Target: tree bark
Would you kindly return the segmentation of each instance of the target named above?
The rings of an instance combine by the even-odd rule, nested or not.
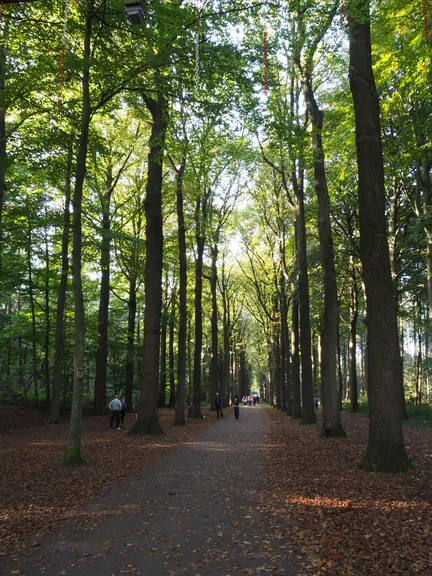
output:
[[[102,209],[102,229],[101,252],[100,256],[101,276],[99,308],[98,317],[98,341],[96,353],[96,369],[94,393],[94,412],[101,415],[106,413],[107,405],[106,397],[107,375],[108,341],[109,307],[110,283],[111,218],[110,213],[111,197],[113,189],[113,178],[112,167],[109,166],[106,174],[105,193],[101,199]]]
[[[160,357],[159,389],[158,404],[159,408],[161,409],[165,408],[166,401],[167,365],[167,340],[168,318],[168,304],[166,300],[163,306],[161,321],[161,334]]]
[[[175,325],[175,299],[176,295],[173,292],[172,299],[171,308],[169,322],[169,379],[170,383],[169,408],[174,408],[176,403],[175,376],[175,358],[174,347]]]
[[[302,418],[301,407],[300,382],[300,368],[299,345],[299,324],[298,297],[296,293],[293,297],[292,312],[292,335],[291,339],[292,345],[292,352],[291,354],[292,362],[291,366],[292,370],[291,382],[292,380],[292,416],[296,419]]]
[[[174,423],[178,425],[185,425],[185,399],[186,377],[187,334],[187,265],[186,236],[183,201],[183,180],[186,167],[186,155],[184,155],[176,177],[176,200],[178,231],[179,261],[179,313],[178,346],[177,381],[177,387],[175,417]]]
[[[135,356],[134,352],[135,344],[135,333],[136,315],[137,307],[136,290],[137,278],[136,273],[133,269],[130,274],[129,283],[128,316],[128,330],[127,343],[126,366],[125,398],[129,410],[132,410],[133,402],[133,398],[134,376],[135,372],[134,365]]]
[[[350,352],[349,356],[350,360],[349,369],[349,382],[351,406],[351,412],[355,413],[359,411],[358,400],[358,390],[357,367],[357,331],[358,309],[358,293],[356,283],[356,274],[355,269],[351,266],[351,304],[350,333]]]
[[[196,202],[195,213],[196,237],[197,251],[195,263],[195,297],[194,301],[195,315],[195,344],[194,355],[193,378],[193,395],[194,417],[199,418],[201,414],[201,375],[202,371],[201,362],[203,338],[202,329],[202,301],[203,279],[203,256],[206,238],[205,235],[205,230],[207,214],[207,203],[206,198],[199,197]]]
[[[39,401],[37,358],[37,333],[36,324],[35,303],[33,282],[32,263],[32,238],[31,227],[30,208],[28,204],[28,219],[27,226],[28,224],[27,237],[27,264],[29,288],[29,293],[31,313],[32,323],[32,357],[33,379],[34,394],[36,405]]]
[[[7,151],[6,115],[7,111],[5,88],[6,78],[6,59],[5,44],[3,40],[0,46],[0,275],[3,271],[3,215],[6,187]]]
[[[317,104],[313,90],[311,74],[307,67],[303,70],[298,59],[296,67],[300,70],[302,89],[313,126],[314,166],[314,183],[318,201],[318,227],[324,288],[324,307],[322,333],[321,368],[322,403],[323,414],[322,427],[322,434],[340,437],[345,435],[341,422],[338,398],[336,356],[337,349],[338,301],[333,242],[330,213],[330,203],[325,166],[325,158],[322,140],[323,119],[324,115]]]
[[[298,294],[299,301],[301,366],[302,412],[303,420],[305,424],[312,424],[316,423],[316,418],[313,397],[313,380],[312,369],[311,346],[310,308],[309,291],[309,285],[307,265],[306,232],[304,206],[304,196],[301,187],[297,187],[296,220],[297,259],[298,277]]]
[[[215,410],[214,401],[217,390],[218,392],[219,380],[218,345],[218,318],[217,295],[217,268],[218,246],[218,241],[216,238],[211,250],[211,278],[210,282],[211,288],[211,302],[212,306],[211,323],[211,406],[211,410]]]
[[[46,402],[51,402],[51,388],[49,364],[50,354],[50,301],[50,264],[49,255],[48,232],[48,221],[47,212],[45,208],[45,236],[44,240],[45,246],[45,339],[44,350],[45,354],[44,361],[44,382],[46,393]]]
[[[91,46],[92,28],[95,7],[94,0],[87,0],[86,21],[84,43],[84,50],[82,80],[82,101],[81,124],[73,200],[73,245],[72,268],[72,285],[74,297],[75,313],[74,344],[73,389],[72,407],[70,421],[68,446],[64,459],[65,465],[78,465],[82,463],[81,450],[81,427],[84,379],[85,325],[82,280],[82,208],[83,186],[86,172],[89,129],[91,118],[90,85]]]
[[[140,398],[138,404],[138,417],[132,431],[139,434],[161,434],[158,411],[158,384],[161,316],[162,300],[163,235],[162,208],[163,157],[168,116],[168,105],[162,94],[158,94],[157,100],[144,96],[145,103],[152,116],[152,130],[148,160],[148,176],[145,201],[146,229],[145,296],[143,359],[143,365]]]
[[[400,405],[400,389],[403,384],[398,336],[396,305],[390,267],[389,250],[386,232],[384,175],[381,136],[379,101],[374,78],[371,53],[370,20],[370,0],[356,0],[349,5],[348,20],[350,31],[350,88],[353,96],[356,128],[356,142],[359,180],[358,187],[360,238],[360,250],[367,301],[368,335],[367,347],[369,406],[369,438],[365,458],[365,467],[380,471],[400,471],[407,468],[408,460],[405,449],[402,426],[402,413]]]
[[[230,392],[230,358],[231,354],[230,345],[230,338],[231,326],[229,304],[228,298],[229,299],[226,275],[225,272],[225,262],[222,263],[222,275],[221,288],[222,294],[223,316],[223,382],[224,394],[229,396]]]

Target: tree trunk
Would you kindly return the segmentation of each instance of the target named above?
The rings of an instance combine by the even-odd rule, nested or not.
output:
[[[168,106],[164,97],[158,93],[158,99],[154,100],[148,97],[144,97],[146,105],[152,116],[152,130],[148,160],[148,176],[145,202],[146,230],[145,295],[144,332],[142,374],[140,397],[138,404],[138,417],[132,431],[139,434],[152,434],[156,435],[162,433],[159,421],[158,408],[158,382],[162,296],[163,240],[162,202],[163,158],[168,116]]]
[[[316,419],[313,395],[313,380],[312,369],[311,346],[310,310],[309,291],[309,286],[307,264],[306,231],[305,223],[304,200],[303,186],[298,185],[295,187],[296,193],[296,246],[298,277],[298,292],[300,325],[301,375],[302,403],[302,413],[304,424],[312,424],[316,423]]]
[[[206,202],[201,197],[197,199],[195,211],[196,236],[197,250],[195,265],[195,298],[194,302],[195,314],[195,342],[194,357],[193,380],[193,395],[194,417],[199,418],[201,414],[201,372],[202,374],[201,362],[203,338],[202,327],[202,301],[203,279],[203,256],[205,244],[205,232],[204,230],[206,218]]]
[[[418,315],[417,330],[417,344],[416,367],[416,379],[415,383],[416,399],[416,404],[421,406],[421,392],[422,370],[422,332],[421,309],[421,301],[419,297],[417,297],[417,311]]]
[[[223,321],[223,382],[224,394],[227,395],[231,394],[230,387],[230,333],[231,329],[230,322],[230,315],[228,298],[225,271],[225,262],[222,265],[222,280],[221,284],[222,288]]]
[[[345,435],[340,418],[336,372],[337,331],[338,319],[338,301],[332,232],[330,214],[330,204],[325,167],[325,158],[322,140],[323,118],[323,113],[319,108],[315,99],[310,72],[306,68],[301,74],[301,80],[303,92],[313,125],[314,165],[314,181],[315,189],[318,199],[318,227],[324,288],[324,307],[322,333],[321,370],[322,402],[323,415],[322,426],[322,434],[340,437]],[[296,66],[300,67],[299,61]]]
[[[173,293],[172,298],[172,306],[170,314],[169,323],[169,379],[170,383],[169,408],[174,408],[176,403],[175,378],[175,361],[174,346],[175,324],[175,293]]]
[[[37,356],[37,332],[36,325],[35,302],[33,285],[32,264],[32,255],[31,251],[32,243],[30,210],[28,206],[28,215],[27,254],[27,264],[28,272],[29,290],[32,324],[32,359],[33,377],[34,395],[36,404],[39,402]]]
[[[281,411],[287,411],[287,391],[286,380],[287,380],[285,371],[286,367],[286,357],[285,340],[283,332],[284,328],[283,323],[282,313],[281,312],[280,325],[280,376],[281,398]]]
[[[45,354],[44,361],[44,382],[46,393],[46,402],[51,402],[51,394],[50,371],[49,367],[50,349],[50,301],[49,297],[50,293],[50,266],[49,255],[48,232],[48,221],[47,212],[45,208],[45,236],[44,240],[45,246],[45,339],[44,350]]]
[[[135,331],[137,303],[136,298],[136,289],[137,277],[135,272],[133,269],[130,274],[129,283],[128,318],[127,354],[126,361],[125,399],[129,410],[132,410],[133,405],[134,369],[134,365]]]
[[[7,112],[7,108],[5,91],[6,71],[6,62],[5,43],[4,39],[0,46],[0,275],[3,271],[3,213],[6,189],[7,150],[6,116]],[[3,26],[6,24],[3,21]]]
[[[407,468],[408,460],[405,449],[402,426],[402,413],[400,403],[400,389],[403,384],[398,338],[396,304],[390,267],[385,215],[385,193],[379,103],[372,66],[370,28],[370,0],[356,0],[348,12],[350,32],[350,86],[353,98],[356,124],[356,142],[359,180],[358,187],[360,238],[360,251],[367,302],[368,334],[367,349],[369,405],[369,439],[365,457],[365,467],[380,471],[399,471]]]
[[[218,392],[219,378],[218,351],[218,322],[217,291],[217,263],[218,251],[217,238],[211,249],[211,278],[210,282],[211,288],[211,301],[212,305],[211,324],[211,406],[211,410],[215,410],[214,400],[217,390]]]
[[[178,231],[179,261],[179,317],[178,340],[177,389],[176,399],[175,418],[174,423],[178,425],[185,425],[185,398],[186,376],[187,333],[187,264],[186,237],[183,202],[183,179],[186,167],[186,155],[182,157],[182,162],[176,177],[176,200]]]
[[[168,318],[168,305],[166,301],[163,305],[163,308],[161,322],[161,334],[160,357],[159,389],[158,404],[159,408],[161,409],[165,408],[166,401],[167,363],[167,340]]]
[[[65,465],[77,465],[82,463],[81,450],[81,427],[83,396],[84,376],[85,328],[84,307],[82,283],[82,206],[83,186],[86,172],[89,130],[91,119],[90,86],[90,67],[92,26],[94,15],[94,0],[87,0],[86,22],[84,44],[83,68],[82,77],[82,101],[81,124],[73,200],[73,234],[72,281],[75,309],[75,332],[73,378],[73,396],[69,432],[69,441],[64,460]]]
[[[110,207],[113,183],[112,167],[110,165],[107,170],[105,186],[106,191],[101,200],[102,206],[102,234],[100,263],[101,267],[101,277],[100,294],[98,318],[98,341],[96,355],[96,369],[94,393],[94,412],[101,415],[106,413],[107,360],[108,356],[108,333],[109,311],[110,279],[111,226]]]
[[[355,413],[359,410],[358,401],[358,391],[357,368],[357,331],[358,309],[358,297],[356,283],[355,270],[352,266],[351,271],[351,307],[350,330],[350,349],[349,380],[351,407],[351,412]]]
[[[337,351],[337,355],[338,377],[338,383],[339,403],[340,411],[342,411],[343,407],[342,403],[343,401],[344,385],[342,369],[341,345],[340,342],[340,318],[338,318],[338,328]]]
[[[292,375],[291,379],[292,383],[292,416],[297,419],[302,418],[301,407],[300,382],[300,368],[299,345],[299,323],[298,298],[296,293],[293,298],[292,313],[292,335],[291,339],[292,345],[292,351],[291,355],[292,361],[291,368],[292,366]]]
[[[73,148],[72,143],[69,144],[66,169],[65,200],[63,219],[63,226],[61,260],[61,271],[60,282],[56,313],[55,344],[52,392],[52,398],[50,412],[50,423],[54,424],[58,423],[59,417],[60,399],[62,379],[62,368],[64,349],[64,314],[66,302],[66,296],[69,267],[70,202],[71,192]]]

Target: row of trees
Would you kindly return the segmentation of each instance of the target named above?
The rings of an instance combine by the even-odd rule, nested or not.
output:
[[[368,0],[349,1],[341,15],[338,2],[286,1],[267,8],[208,4],[199,16],[198,63],[195,7],[177,2],[156,2],[146,6],[146,23],[136,27],[128,26],[121,0],[87,1],[70,5],[66,56],[60,107],[57,96],[63,5],[39,1],[5,8],[0,53],[1,135],[0,163],[1,383],[4,396],[50,401],[50,422],[58,422],[61,407],[73,392],[69,447],[65,459],[69,464],[81,462],[80,433],[84,398],[90,398],[93,412],[105,413],[108,393],[124,391],[130,407],[138,397],[135,433],[160,433],[158,408],[175,405],[175,422],[183,425],[186,401],[199,417],[201,401],[221,389],[225,399],[259,386],[270,403],[309,424],[315,423],[313,395],[320,394],[323,406],[322,434],[344,436],[340,416],[341,402],[349,396],[353,412],[358,409],[359,388],[368,395],[371,426],[365,464],[381,469],[404,469],[408,463],[401,429],[406,395],[428,399],[428,325],[432,299],[429,217],[431,157],[428,144],[430,72],[421,22],[415,2],[377,6],[374,22],[375,70],[371,58],[371,14]],[[270,69],[264,70],[262,37],[267,28]],[[268,73],[270,93],[262,94],[261,82]],[[356,377],[361,354],[361,383]]]

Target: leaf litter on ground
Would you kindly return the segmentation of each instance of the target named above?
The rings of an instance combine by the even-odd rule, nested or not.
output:
[[[349,437],[342,439],[320,439],[317,426],[305,426],[274,410],[269,410],[267,436],[262,445],[266,462],[266,474],[259,504],[265,508],[272,526],[272,536],[281,538],[306,556],[309,566],[308,573],[316,575],[326,574],[336,576],[432,576],[432,432],[405,427],[404,431],[407,450],[414,463],[413,469],[404,474],[375,474],[364,472],[360,466],[367,442],[368,418],[347,414],[343,414],[343,424]],[[291,526],[285,529],[287,520]]]
[[[188,441],[213,421],[208,419],[190,420],[186,426],[173,426],[174,410],[163,410],[159,418],[165,434],[157,437],[146,436],[142,437],[127,433],[135,421],[135,414],[126,415],[125,427],[123,431],[109,430],[107,417],[91,417],[83,419],[82,452],[85,464],[76,468],[64,467],[61,462],[68,441],[68,422],[64,421],[56,425],[38,425],[0,433],[0,454],[2,465],[0,480],[0,499],[2,506],[0,513],[0,555],[5,555],[23,547],[37,549],[43,536],[53,531],[59,520],[72,518],[86,527],[97,524],[105,512],[89,513],[84,509],[85,505],[140,470],[163,457],[167,451]],[[116,508],[104,514],[120,513]]]

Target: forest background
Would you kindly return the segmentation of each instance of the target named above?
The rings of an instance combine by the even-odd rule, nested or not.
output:
[[[80,413],[104,414],[111,395],[124,392],[129,407],[138,406],[137,432],[159,432],[158,408],[176,407],[176,422],[184,423],[184,406],[193,404],[195,417],[220,388],[226,401],[255,389],[271,404],[306,422],[314,423],[313,397],[318,394],[324,403],[323,431],[342,436],[339,409],[364,410],[372,377],[381,384],[373,407],[388,405],[387,432],[372,430],[371,438],[389,434],[401,448],[401,418],[414,412],[423,427],[431,424],[430,314],[432,309],[431,134],[431,75],[427,1],[344,2],[301,0],[261,3],[151,1],[143,5],[145,21],[139,26],[129,24],[121,0],[33,1],[24,3],[4,2],[1,22],[0,69],[0,383],[2,403],[48,405],[52,424],[72,409],[67,461],[80,461]],[[384,168],[382,186],[371,205],[361,191],[368,174],[376,185]],[[356,94],[355,65],[371,96]],[[367,75],[368,30],[372,33],[373,74]],[[393,364],[402,372],[381,379],[380,366]],[[361,107],[379,95],[380,116]],[[369,460],[388,468],[368,447]],[[356,61],[355,46],[367,49]],[[399,464],[407,466],[403,449]]]

